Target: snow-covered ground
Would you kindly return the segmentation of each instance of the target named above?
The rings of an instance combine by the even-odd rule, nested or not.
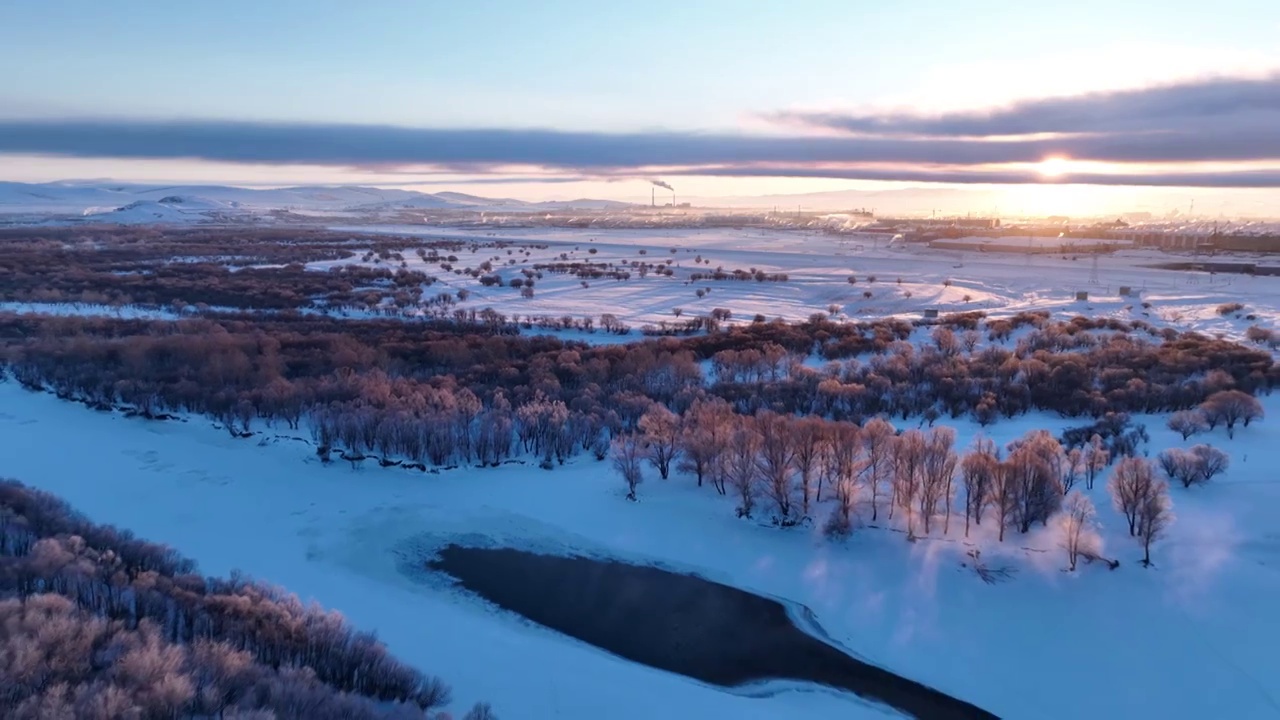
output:
[[[452,273],[406,249],[402,254],[407,266],[435,276],[438,282],[424,289],[424,297],[466,289],[470,296],[454,307],[495,310],[509,317],[593,318],[609,312],[633,329],[632,340],[642,326],[708,315],[715,307],[731,310],[734,323],[750,322],[757,315],[796,321],[836,308],[835,319],[864,320],[888,316],[919,318],[930,308],[943,314],[978,310],[997,317],[1030,310],[1045,310],[1062,319],[1079,315],[1146,321],[1157,327],[1199,331],[1241,341],[1252,324],[1275,329],[1280,319],[1280,282],[1275,277],[1164,270],[1153,265],[1190,260],[1191,256],[1137,249],[1099,256],[1095,270],[1092,255],[1061,256],[949,251],[889,242],[885,236],[842,235],[762,229],[586,230],[527,228],[475,232],[406,226],[344,226],[338,230],[418,235],[426,240],[511,241],[511,247],[457,251],[453,269],[477,268],[487,260],[505,282],[538,264],[573,262],[609,263],[631,272],[630,280],[584,279],[568,273],[543,272],[532,298],[524,298],[516,287],[484,287],[474,277]],[[80,304],[2,303],[0,310],[47,313],[169,317],[169,310],[94,308]],[[787,275],[786,281],[689,279],[692,273],[712,273],[718,268]],[[671,265],[672,277],[652,272],[642,279],[631,261]],[[357,248],[349,259],[311,263],[308,267],[321,271],[341,264],[360,264],[365,251]],[[336,317],[388,317],[384,312],[344,309],[333,312]],[[620,338],[599,333],[572,335],[589,342],[616,342]],[[1232,301],[1244,303],[1245,310],[1223,317],[1216,308]],[[1129,297],[1119,295],[1122,286],[1133,289]],[[399,261],[383,261],[382,266],[397,268]],[[1088,292],[1088,300],[1077,300],[1077,292]],[[697,290],[711,289],[700,299]]]
[[[501,198],[487,198],[449,192],[430,194],[410,190],[357,186],[313,186],[270,188],[253,188],[211,185],[162,185],[85,181],[72,181],[35,184],[0,181],[0,220],[41,224],[56,216],[64,222],[73,219],[94,223],[125,224],[184,225],[213,222],[248,222],[270,220],[275,213],[283,212],[298,217],[350,218],[367,223],[394,217],[405,210],[524,213],[575,210],[603,211],[631,207],[628,203],[587,199],[551,202],[530,202]]]
[[[1115,572],[1094,564],[1066,574],[1064,554],[1047,531],[1012,537],[1003,546],[975,536],[987,564],[1017,569],[1008,581],[988,586],[963,564],[967,547],[953,518],[951,534],[908,543],[900,532],[862,528],[846,543],[836,545],[805,529],[780,530],[733,518],[732,503],[682,476],[641,485],[639,503],[625,502],[623,486],[606,464],[583,458],[550,472],[520,465],[429,474],[373,467],[321,466],[302,441],[233,440],[206,421],[150,422],[96,411],[0,383],[0,472],[57,493],[98,521],[113,523],[181,549],[212,574],[239,568],[344,612],[357,627],[375,629],[397,655],[451,681],[459,706],[489,699],[503,718],[707,718],[882,717],[882,711],[840,694],[791,685],[734,693],[633,664],[486,607],[451,590],[406,577],[397,567],[400,551],[416,540],[472,534],[537,547],[558,546],[694,571],[721,581],[809,606],[829,635],[864,657],[1008,718],[1280,718],[1280,627],[1270,616],[1280,591],[1279,481],[1274,474],[1280,442],[1280,397],[1263,398],[1271,419],[1238,432],[1234,441],[1217,432],[1209,440],[1232,454],[1232,468],[1209,487],[1172,491],[1177,519],[1168,538],[1154,547],[1155,568],[1139,567],[1141,552],[1108,504],[1102,483],[1091,492],[1103,521],[1106,555],[1123,561]],[[989,427],[987,433],[1002,444],[1031,428],[1059,429],[1076,422],[1035,414]],[[1152,434],[1151,451],[1187,445],[1155,418],[1143,418]],[[978,428],[962,422],[959,443],[969,444]]]
[[[1144,320],[1157,326],[1200,331],[1239,340],[1251,324],[1275,327],[1280,317],[1280,283],[1273,277],[1162,270],[1150,266],[1191,258],[1150,250],[1133,250],[1100,256],[1095,271],[1092,255],[1063,256],[948,251],[888,242],[886,237],[753,229],[615,230],[527,229],[468,232],[405,226],[346,226],[337,230],[417,235],[429,240],[512,241],[512,248],[458,251],[454,269],[475,268],[488,259],[505,281],[533,265],[554,262],[631,263],[670,263],[674,275],[640,277],[633,267],[630,280],[594,279],[584,288],[578,276],[546,272],[536,281],[534,298],[521,298],[518,288],[482,286],[471,276],[450,273],[406,250],[403,254],[408,267],[433,274],[440,281],[426,290],[427,297],[443,290],[467,289],[471,294],[459,307],[491,308],[506,315],[594,317],[610,312],[632,327],[678,320],[673,311],[680,307],[684,316],[707,315],[714,308],[729,308],[736,322],[750,321],[755,315],[798,321],[838,305],[838,318],[867,319],[891,315],[918,318],[930,307],[944,313],[982,310],[995,317],[1030,310],[1046,310],[1063,319],[1078,315]],[[691,280],[690,273],[711,273],[717,268],[787,274],[787,281]],[[1247,306],[1240,318],[1217,316],[1217,306],[1238,300]],[[361,253],[347,260],[314,263],[315,270],[359,261]],[[699,288],[712,288],[704,298],[695,294]],[[1123,285],[1136,294],[1120,297]],[[1088,300],[1076,300],[1078,292],[1088,292]]]
[[[812,608],[826,633],[861,656],[1007,718],[1280,718],[1280,626],[1268,616],[1280,591],[1280,478],[1280,397],[1262,398],[1270,418],[1227,439],[1220,431],[1207,439],[1231,454],[1232,468],[1209,487],[1172,490],[1177,522],[1154,551],[1155,568],[1140,568],[1141,551],[1110,508],[1102,482],[1091,492],[1104,526],[1105,554],[1123,561],[1115,572],[1096,565],[1069,574],[1053,533],[1043,529],[1001,544],[975,533],[985,563],[1017,570],[1007,582],[986,585],[973,573],[959,526],[910,544],[894,529],[861,529],[847,543],[833,544],[807,528],[782,531],[733,518],[732,502],[680,475],[664,483],[651,476],[632,504],[612,468],[583,457],[551,472],[523,465],[428,474],[372,467],[321,466],[304,441],[233,440],[205,420],[151,422],[98,412],[0,382],[0,473],[55,492],[94,518],[174,546],[217,575],[237,568],[344,612],[357,627],[377,630],[397,655],[451,682],[460,707],[488,699],[503,718],[699,718],[882,717],[884,712],[842,694],[786,683],[734,693],[628,662],[494,610],[447,588],[406,576],[399,564],[412,543],[471,534],[533,547],[560,547],[681,569]],[[591,317],[610,312],[634,327],[725,308],[741,323],[758,314],[796,320],[838,305],[838,318],[920,317],[925,309],[1003,314],[1045,309],[1057,316],[1109,316],[1240,339],[1251,324],[1275,329],[1280,313],[1280,282],[1276,278],[1166,271],[1148,266],[1183,258],[1144,250],[1072,258],[946,251],[887,243],[887,238],[762,230],[587,231],[535,229],[476,232],[362,226],[354,229],[482,241],[511,240],[512,248],[456,251],[455,268],[476,267],[490,257],[505,280],[533,264],[560,261],[672,263],[673,277],[587,280],[546,272],[529,300],[510,287],[487,288],[404,251],[408,265],[441,279],[425,295],[465,288],[472,294],[461,306],[515,315]],[[171,318],[171,312],[70,304],[4,303],[0,311]],[[1060,429],[1085,422],[1037,414],[999,423],[985,432],[1002,444],[1034,428]],[[788,274],[786,282],[688,280],[690,273],[718,268]],[[1149,417],[1150,451],[1190,446],[1164,427],[1164,418]],[[635,339],[569,330],[563,336],[595,342]],[[963,448],[979,430],[965,420],[956,427]],[[1246,309],[1223,317],[1217,306],[1240,301]],[[1119,297],[1122,284],[1141,292],[1139,297]]]
[[[21,314],[92,317],[107,317],[129,319],[164,319],[171,320],[180,317],[172,309],[145,308],[129,305],[118,306],[75,302],[0,302],[0,312],[9,312]]]

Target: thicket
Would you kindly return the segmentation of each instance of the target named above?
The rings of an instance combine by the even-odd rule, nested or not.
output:
[[[338,614],[302,604],[294,595],[236,576],[222,580],[198,575],[194,563],[169,548],[135,538],[130,532],[92,523],[54,496],[10,480],[0,480],[0,677],[0,707],[6,708],[5,717],[151,718],[196,717],[421,718],[449,702],[447,686],[394,659],[374,636],[353,630]]]
[[[288,314],[160,321],[0,315],[0,362],[17,381],[101,408],[120,407],[149,417],[177,412],[208,414],[237,436],[279,421],[297,429],[306,418],[320,445],[359,457],[380,453],[423,464],[494,463],[510,457],[513,443],[549,464],[593,448],[633,426],[653,402],[682,414],[699,397],[721,398],[741,415],[766,410],[861,422],[878,415],[901,418],[972,417],[983,425],[1038,409],[1100,421],[1063,439],[1073,446],[1098,433],[1113,447],[1137,438],[1113,437],[1108,415],[1210,408],[1205,422],[1233,428],[1257,415],[1252,393],[1268,391],[1280,377],[1268,352],[1192,333],[1158,341],[1120,332],[1084,331],[1076,321],[1029,328],[1010,346],[969,344],[946,325],[933,326],[930,343],[917,345],[903,339],[923,330],[892,320],[866,330],[875,346],[863,357],[810,368],[801,359],[830,340],[836,324],[821,318],[801,324],[755,323],[688,338],[664,338],[621,346],[592,346],[552,338],[509,335],[499,319],[477,316],[475,323],[351,320]],[[1216,405],[1203,406],[1212,394],[1228,391]]]

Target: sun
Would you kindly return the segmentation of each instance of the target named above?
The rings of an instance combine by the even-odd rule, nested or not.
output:
[[[1070,168],[1070,162],[1068,158],[1055,156],[1056,157],[1049,157],[1041,161],[1036,167],[1038,173],[1045,178],[1058,178],[1066,174]]]

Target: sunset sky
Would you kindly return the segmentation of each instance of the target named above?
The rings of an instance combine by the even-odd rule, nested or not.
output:
[[[339,2],[335,0],[197,3],[10,0],[0,5],[0,180],[38,182],[74,178],[242,184],[361,183],[528,198],[647,198],[650,178],[664,178],[687,196],[747,195],[912,186],[993,186],[1044,211],[1106,211],[1133,198],[1180,200],[1192,186],[1208,197],[1243,197],[1254,203],[1280,200],[1280,7],[1274,0],[1037,3],[1015,2],[682,2]]]

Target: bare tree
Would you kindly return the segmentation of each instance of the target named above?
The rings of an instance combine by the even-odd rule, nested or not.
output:
[[[1228,469],[1230,463],[1229,456],[1224,452],[1211,446],[1203,444],[1199,444],[1190,448],[1195,474],[1193,482],[1200,484],[1205,483]]]
[[[462,720],[498,720],[498,717],[489,704],[484,702],[475,704],[464,716]]]
[[[821,418],[808,416],[796,420],[792,426],[793,443],[794,447],[793,460],[794,468],[799,477],[802,502],[802,516],[808,516],[815,477],[819,469],[821,455],[827,433],[828,423]]]
[[[1089,444],[1083,450],[1083,470],[1087,489],[1093,490],[1096,477],[1106,468],[1110,460],[1110,452],[1104,447],[1101,435],[1095,434],[1090,438]]]
[[[1074,571],[1081,553],[1096,554],[1099,540],[1096,528],[1096,512],[1093,504],[1087,496],[1076,490],[1068,494],[1062,512],[1059,516],[1060,528],[1063,534],[1063,544],[1068,554],[1069,570]]]
[[[1007,461],[1001,461],[995,464],[995,471],[992,475],[989,490],[989,499],[987,503],[992,509],[998,529],[998,541],[1002,542],[1006,528],[1012,526],[1018,516],[1017,512],[1019,499],[1016,484],[1014,467]]]
[[[792,515],[793,489],[792,473],[796,451],[792,430],[794,421],[788,416],[768,411],[762,411],[756,417],[756,424],[760,438],[758,456],[759,476],[766,494],[776,505],[779,524],[789,524]]]
[[[1034,430],[1010,445],[1008,465],[1013,474],[1014,490],[1017,501],[1017,521],[1020,532],[1027,533],[1032,523],[1038,521],[1045,524],[1061,505],[1063,493],[1061,473],[1063,451],[1057,440],[1045,430]]]
[[[1184,441],[1192,435],[1203,432],[1208,429],[1208,423],[1202,410],[1184,410],[1173,413],[1166,426],[1180,434]]]
[[[1150,566],[1150,549],[1152,544],[1162,537],[1173,521],[1172,503],[1168,491],[1168,485],[1163,479],[1155,479],[1147,489],[1137,507],[1137,536],[1143,544],[1144,554],[1143,565]]]
[[[999,464],[994,442],[987,438],[978,437],[975,441],[973,450],[964,457],[960,464],[961,477],[965,493],[965,537],[969,534],[971,517],[975,525],[980,525],[983,511],[990,501],[992,484]]]
[[[680,418],[665,406],[655,403],[639,420],[638,427],[644,438],[649,460],[658,471],[662,479],[667,479],[673,462],[679,457],[681,450],[681,427]]]
[[[939,326],[934,329],[931,336],[937,350],[943,355],[949,357],[958,354],[960,347],[960,343],[955,334],[950,328]]]
[[[882,485],[893,476],[893,446],[898,441],[893,426],[882,418],[874,418],[865,424],[860,435],[862,453],[865,461],[864,470],[865,483],[871,492],[872,522],[877,520],[879,501]]]
[[[1242,421],[1247,428],[1251,421],[1262,418],[1264,414],[1263,408],[1258,400],[1247,393],[1237,390],[1224,390],[1210,395],[1200,407],[1210,427],[1215,428],[1220,423],[1225,424],[1229,438],[1233,438],[1235,425]]]
[[[958,458],[954,450],[955,432],[953,428],[947,427],[931,428],[925,436],[925,445],[921,473],[919,508],[924,526],[924,532],[927,536],[931,530],[931,520],[938,512],[938,504],[942,502],[945,515],[944,524],[944,535],[949,531],[949,519],[953,494],[953,484]]]
[[[1184,488],[1197,484],[1206,483],[1229,467],[1229,457],[1225,452],[1207,445],[1201,444],[1192,447],[1189,451],[1176,448],[1167,449],[1158,454],[1156,462],[1163,473],[1169,480],[1181,483]]]
[[[1129,534],[1133,536],[1137,534],[1139,516],[1145,501],[1152,492],[1152,488],[1157,482],[1154,465],[1146,459],[1134,457],[1125,457],[1117,463],[1108,482],[1108,490],[1111,494],[1114,507],[1125,516],[1129,527]]]
[[[1085,472],[1085,460],[1083,451],[1079,448],[1072,448],[1062,455],[1062,463],[1060,474],[1064,493],[1071,491],[1075,484]]]
[[[1159,453],[1156,458],[1157,465],[1168,479],[1179,482],[1185,487],[1189,487],[1193,481],[1194,475],[1192,459],[1189,453],[1179,448],[1169,448]]]
[[[700,399],[695,401],[686,414],[680,438],[682,460],[679,465],[680,470],[695,473],[699,487],[705,478],[709,478],[719,493],[725,494],[723,475],[718,469],[732,428],[732,410],[723,400],[717,399],[706,400]]]
[[[921,491],[923,468],[927,447],[923,432],[916,428],[902,432],[894,446],[893,458],[894,464],[890,513],[892,519],[894,507],[899,507],[906,515],[907,537],[914,538],[914,504]]]
[[[626,433],[617,436],[612,443],[612,459],[613,465],[627,484],[628,488],[627,500],[636,500],[636,488],[643,481],[642,463],[646,456],[645,442],[641,436],[635,433]]]
[[[863,473],[864,464],[859,454],[860,442],[860,428],[851,422],[835,422],[826,434],[828,449],[828,458],[836,485],[838,498],[842,507],[846,512],[850,512],[856,502],[860,481],[865,477]]]
[[[760,438],[750,418],[743,418],[730,434],[722,471],[727,485],[735,490],[738,500],[737,514],[741,517],[751,518],[754,508],[756,483],[758,475],[757,455],[760,447]]]

